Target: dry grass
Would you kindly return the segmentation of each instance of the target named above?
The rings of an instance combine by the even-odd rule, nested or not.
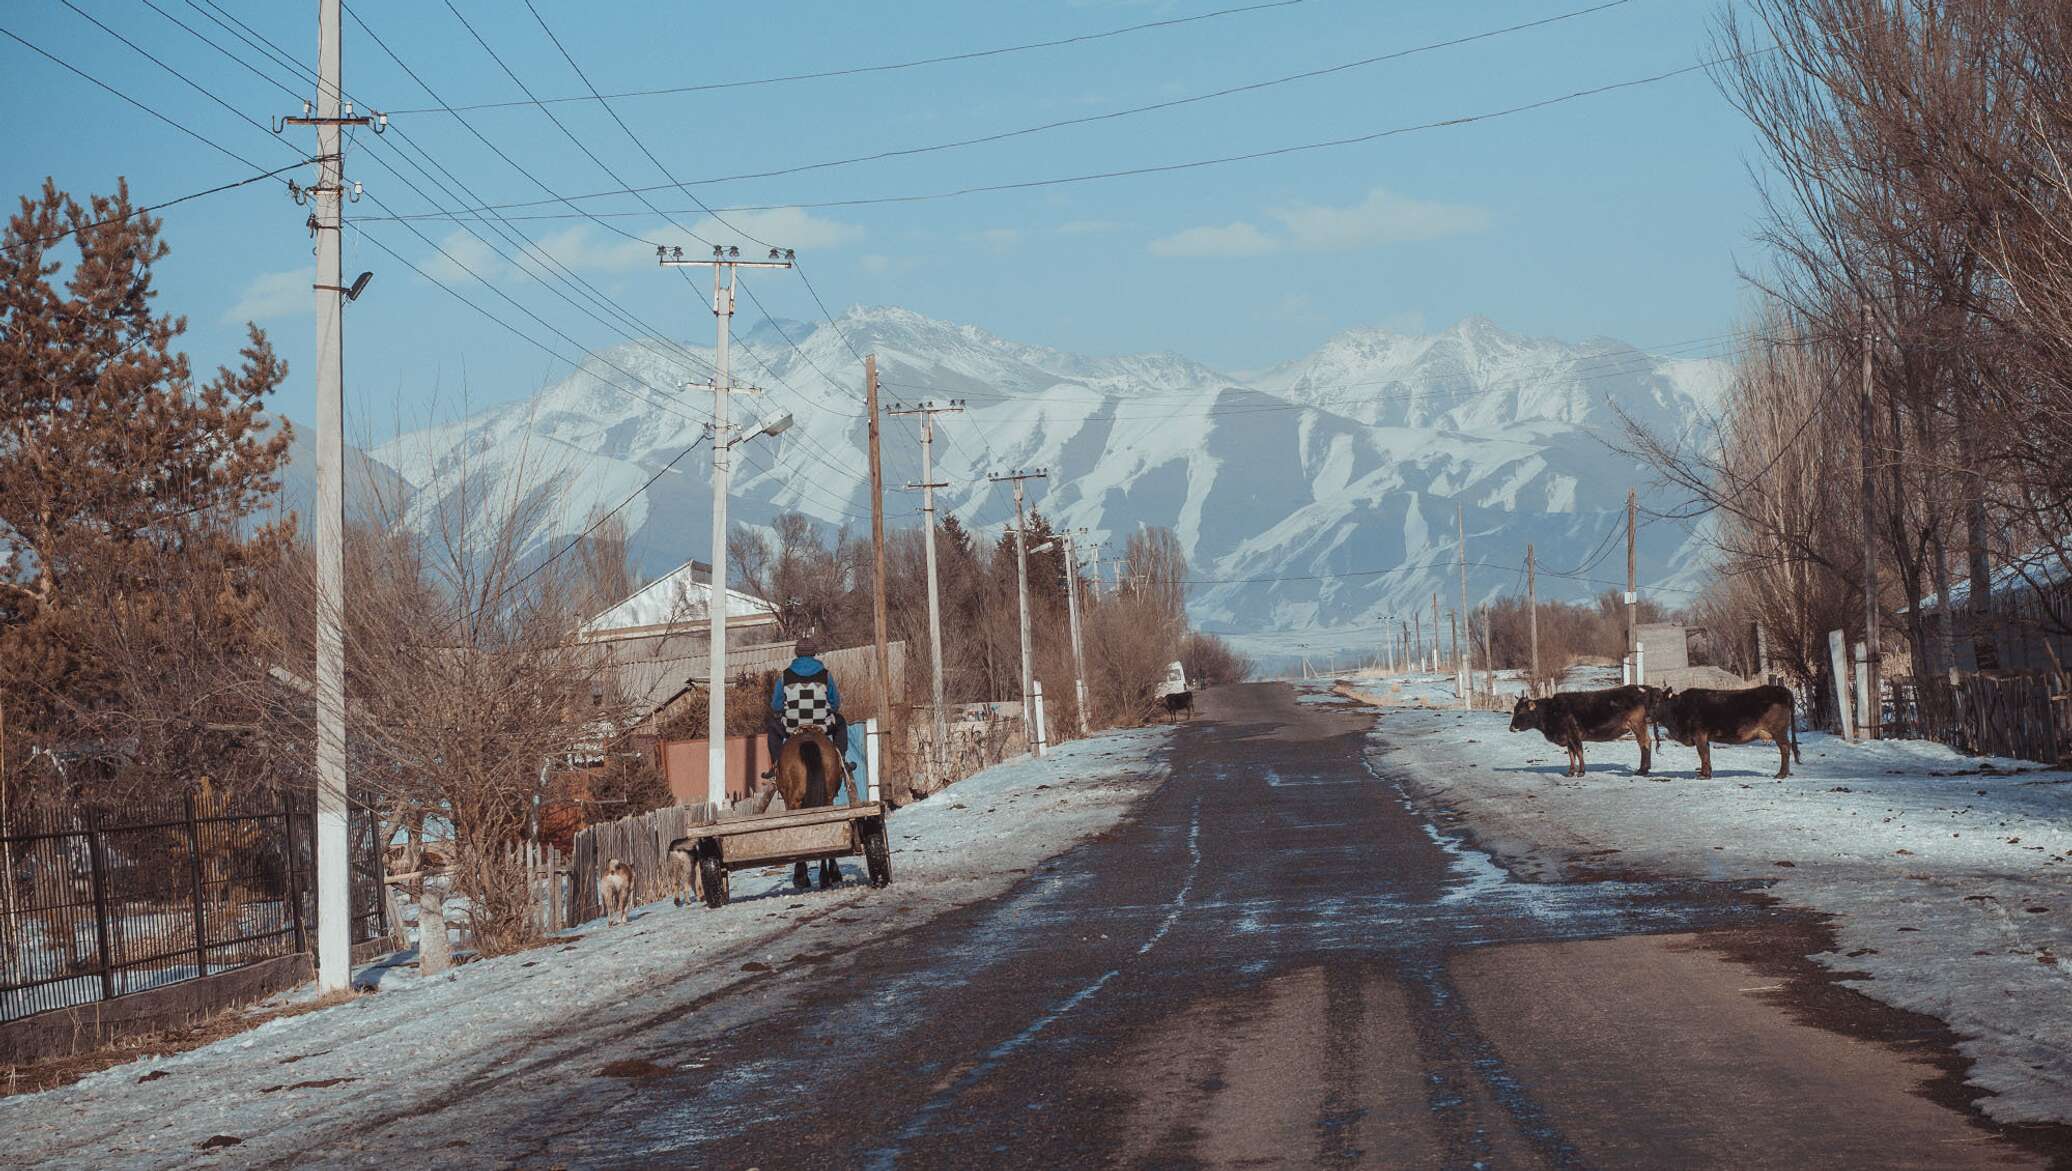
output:
[[[183,1053],[250,1030],[271,1020],[290,1018],[350,1001],[366,993],[345,991],[287,1005],[232,1007],[185,1027],[119,1038],[90,1051],[0,1067],[0,1097],[43,1091],[73,1083],[93,1073],[142,1058]],[[140,1081],[166,1075],[148,1074]]]

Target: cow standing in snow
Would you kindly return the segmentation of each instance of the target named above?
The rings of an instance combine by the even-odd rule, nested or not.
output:
[[[1516,703],[1510,727],[1512,731],[1539,730],[1548,742],[1564,746],[1568,754],[1568,777],[1584,776],[1584,741],[1613,741],[1632,735],[1640,746],[1640,761],[1636,775],[1647,775],[1651,766],[1650,710],[1651,690],[1635,684],[1611,689],[1562,693],[1542,699],[1521,697]]]
[[[1715,740],[1731,744],[1745,744],[1765,737],[1777,745],[1780,755],[1779,779],[1788,778],[1790,765],[1800,758],[1795,730],[1795,697],[1789,689],[1775,684],[1736,690],[1712,689],[1665,690],[1655,709],[1670,739],[1698,748],[1701,779],[1711,779],[1710,743]]]

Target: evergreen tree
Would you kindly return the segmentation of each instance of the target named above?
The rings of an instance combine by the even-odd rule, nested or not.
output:
[[[264,414],[264,401],[287,374],[262,332],[251,326],[239,365],[196,385],[186,356],[173,348],[186,319],[154,313],[153,265],[168,253],[158,221],[133,209],[125,185],[82,206],[47,180],[39,196],[23,199],[0,241],[0,701],[8,705],[8,736],[52,746],[82,742],[94,746],[102,771],[202,769],[224,746],[204,743],[233,706],[215,669],[236,653],[256,597],[256,576],[277,559],[288,537],[281,528],[240,531],[274,493],[290,441],[288,428]]]

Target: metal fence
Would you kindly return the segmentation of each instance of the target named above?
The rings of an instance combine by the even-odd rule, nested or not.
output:
[[[313,801],[285,797],[265,807],[211,808],[191,797],[162,805],[82,814],[66,823],[16,824],[0,835],[0,1021],[102,1001],[306,951],[315,930]],[[357,944],[386,933],[378,830],[371,816],[349,818],[351,939]]]

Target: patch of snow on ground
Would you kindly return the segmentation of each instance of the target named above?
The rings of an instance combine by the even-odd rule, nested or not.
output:
[[[1715,779],[1697,781],[1695,751],[1673,743],[1655,755],[1655,777],[1634,777],[1638,751],[1631,742],[1587,745],[1587,775],[1566,779],[1560,750],[1537,734],[1510,734],[1502,712],[1390,710],[1375,733],[1375,761],[1405,773],[1421,799],[1441,802],[1466,815],[1479,843],[1521,870],[1561,871],[1583,855],[1593,864],[1717,880],[1767,879],[1784,903],[1834,915],[1837,951],[1816,958],[1873,999],[1946,1020],[1960,1036],[1987,1114],[2003,1122],[2072,1121],[2072,833],[2065,816],[2072,799],[2072,774],[2017,761],[1965,757],[1941,745],[1913,740],[1853,744],[1822,734],[1801,734],[1802,761],[1788,780],[1774,780],[1777,754],[1767,743],[1714,748]]]
[[[592,1047],[620,1042],[641,1020],[688,1011],[703,999],[800,962],[802,953],[838,953],[1003,891],[1044,860],[1114,825],[1163,775],[1162,755],[1171,727],[1155,727],[1067,742],[1041,760],[1025,756],[994,767],[890,816],[893,886],[877,891],[864,884],[861,858],[843,860],[847,884],[834,891],[793,892],[789,867],[735,872],[732,903],[718,910],[659,902],[635,909],[629,926],[608,929],[596,919],[537,949],[462,965],[446,975],[423,978],[405,963],[370,966],[356,973],[356,982],[379,990],[342,1005],[265,1023],[242,1034],[187,1053],[139,1059],[47,1092],[0,1099],[0,1130],[9,1136],[8,1158],[22,1163],[154,1168],[197,1159],[198,1144],[218,1134],[238,1137],[234,1162],[343,1160],[369,1133],[419,1114],[426,1104],[503,1077],[519,1064],[548,1077],[594,1075]]]

